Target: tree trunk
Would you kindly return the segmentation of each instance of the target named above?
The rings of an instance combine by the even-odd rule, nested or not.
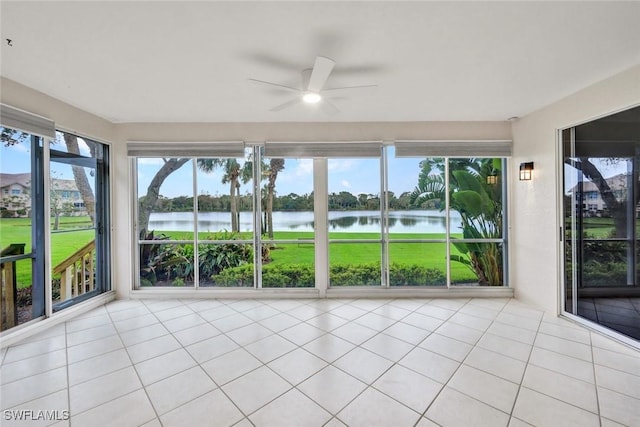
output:
[[[95,197],[92,190],[85,172],[84,168],[80,166],[72,166],[72,171],[74,176],[74,180],[82,199],[88,214],[93,225],[95,225]],[[80,152],[77,137],[68,133],[64,133],[64,138],[68,153],[80,155]]]
[[[273,201],[275,189],[276,182],[279,171],[283,170],[285,163],[284,159],[275,158],[270,160],[268,179],[267,190],[267,214],[268,218],[267,223],[268,237],[273,240]]]
[[[267,213],[267,231],[269,239],[273,239],[273,203],[274,189],[274,185],[272,185],[271,178],[267,187],[268,191],[267,200],[267,205],[266,209]]]
[[[166,160],[162,167],[158,171],[153,178],[147,189],[147,194],[139,199],[139,210],[138,229],[139,235],[143,238],[146,236],[150,215],[159,197],[159,191],[164,181],[169,175],[189,161],[191,159],[185,158],[171,158]]]
[[[232,232],[236,232],[239,231],[237,214],[236,191],[236,186],[237,182],[235,177],[231,177],[230,182],[230,202],[231,218]]]
[[[53,230],[56,231],[59,229],[59,219],[60,213],[56,211],[54,215],[54,221]]]
[[[240,229],[240,212],[242,207],[241,203],[240,190],[240,184],[238,181],[236,184],[236,198],[238,205],[237,203],[236,210],[236,222],[238,230],[237,230],[239,233]]]

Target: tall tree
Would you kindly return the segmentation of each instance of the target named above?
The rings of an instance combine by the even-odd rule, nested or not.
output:
[[[138,221],[138,231],[141,238],[146,239],[150,215],[154,208],[160,196],[159,192],[162,185],[166,178],[190,160],[189,158],[169,158],[163,159],[163,165],[156,173],[148,186],[146,195],[139,198]]]
[[[77,187],[89,216],[93,225],[95,225],[95,196],[91,187],[84,168],[81,166],[72,166],[72,170],[76,187]],[[64,133],[63,136],[67,151],[72,154],[80,155],[79,145],[77,136],[68,133]],[[88,145],[93,157],[95,154],[95,145],[91,143],[86,145]]]
[[[231,158],[227,159],[198,159],[198,167],[204,171],[210,173],[219,168],[223,170],[222,184],[230,184],[229,189],[231,219],[232,231],[236,232],[240,231],[239,222],[239,213],[237,205],[238,198],[240,197],[240,182],[246,183],[252,178],[252,162],[248,161],[241,165],[236,159]]]
[[[266,207],[267,221],[267,231],[269,239],[273,239],[273,202],[276,183],[278,173],[284,169],[285,164],[285,160],[280,158],[270,158],[268,169],[265,173],[267,180],[267,202]]]

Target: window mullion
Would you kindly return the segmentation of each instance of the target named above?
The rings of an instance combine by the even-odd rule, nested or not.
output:
[[[262,173],[262,159],[261,146],[253,146],[253,157],[254,161],[252,166],[253,172],[253,235],[254,257],[254,288],[262,289],[262,238],[261,234],[262,230],[261,221],[262,209],[260,188]]]
[[[193,199],[194,232],[193,241],[194,249],[193,247],[194,277],[194,288],[197,289],[199,288],[199,268],[198,225],[198,198],[197,191],[198,187],[197,176],[197,158],[192,158],[192,190],[194,195]]]
[[[446,283],[447,289],[451,287],[451,247],[450,224],[450,194],[449,187],[450,189],[449,170],[449,158],[444,157],[444,162],[445,186],[445,233],[446,245],[445,249],[446,269]]]

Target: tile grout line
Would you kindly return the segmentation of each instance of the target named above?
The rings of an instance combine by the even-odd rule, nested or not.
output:
[[[72,427],[72,415],[71,411],[70,390],[71,386],[70,382],[69,365],[68,343],[67,338],[67,323],[65,320],[64,324],[65,334],[65,352],[66,370],[67,386],[66,388],[67,402],[69,414],[69,427]]]
[[[600,405],[600,400],[598,388],[598,383],[596,371],[596,364],[593,349],[592,333],[590,331],[589,336],[590,342],[590,346],[592,361],[592,367],[594,378],[594,388],[596,399],[596,404],[598,420],[600,427],[602,427],[602,419]]]

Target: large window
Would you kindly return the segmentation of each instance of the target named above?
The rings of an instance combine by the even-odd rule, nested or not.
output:
[[[332,158],[328,160],[328,224],[329,246],[329,286],[380,286],[382,282],[382,219],[381,196],[381,158],[356,158]]]
[[[305,158],[265,157],[262,163],[262,175],[264,179],[261,184],[262,222],[262,269],[261,284],[263,288],[286,287],[315,287],[314,201],[313,186],[314,174],[313,159]]]
[[[276,157],[263,157],[259,147],[244,148],[244,157],[213,157],[179,158],[136,157],[138,184],[139,273],[140,286],[253,287],[311,287],[315,285],[314,240],[313,160]],[[211,152],[216,152],[216,144],[211,144]]]
[[[253,154],[249,148],[243,157],[219,157],[175,158],[137,157],[138,195],[139,276],[140,286],[172,286],[176,287],[205,286],[231,286],[254,287],[253,218]]]
[[[389,282],[391,286],[404,285],[443,286],[447,285],[488,286],[500,286],[504,284],[505,249],[503,195],[505,162],[504,158],[432,157],[389,156],[389,186],[388,201],[390,210],[389,219]]]
[[[389,286],[447,286],[447,262],[446,249],[447,221],[446,202],[440,187],[437,192],[429,193],[426,181],[420,191],[421,177],[444,186],[444,169],[430,169],[432,162],[423,158],[395,158],[395,149],[390,147],[388,159],[388,201],[389,213],[388,220]],[[437,161],[442,166],[443,159],[430,159]]]
[[[164,143],[133,143],[129,148],[137,170],[137,219],[139,239],[139,285],[143,287],[160,286],[226,287],[231,286],[266,288],[372,286],[500,286],[505,284],[504,181],[505,157],[441,157],[425,155],[419,150],[399,149],[376,142],[312,143],[267,142],[246,146],[243,157],[214,157],[218,143],[203,143],[191,157],[188,144],[179,149]],[[171,149],[182,157],[158,157],[160,153],[171,155]],[[473,148],[480,153],[485,145],[477,144]],[[318,272],[320,261],[327,272]],[[456,147],[468,149],[468,142]]]

